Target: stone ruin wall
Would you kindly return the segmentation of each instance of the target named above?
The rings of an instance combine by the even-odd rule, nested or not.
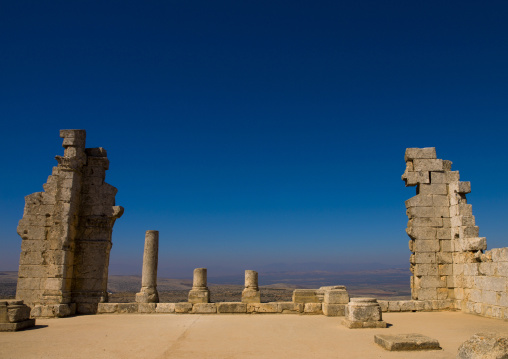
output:
[[[59,136],[63,138],[64,156],[56,156],[58,163],[43,186],[44,190],[24,197],[26,202],[23,216],[18,225],[18,233],[22,238],[20,261],[16,297],[32,307],[32,316],[63,316],[71,314],[75,311],[79,313],[95,313],[99,302],[107,301],[107,285],[109,257],[111,246],[112,229],[116,219],[123,215],[123,208],[115,205],[116,188],[104,182],[109,163],[106,152],[103,148],[85,148],[86,131],[82,130],[61,130]]]
[[[416,186],[416,195],[406,201],[407,214],[409,218],[407,232],[410,238],[409,247],[412,253],[410,257],[412,300],[441,301],[441,307],[456,308],[468,313],[472,313],[490,317],[508,319],[508,248],[498,248],[487,251],[486,237],[479,237],[479,228],[475,224],[475,219],[472,213],[472,206],[467,203],[466,194],[471,192],[470,182],[460,182],[459,172],[451,170],[451,162],[436,158],[435,148],[408,148],[405,153],[406,169],[402,177],[407,186]]]

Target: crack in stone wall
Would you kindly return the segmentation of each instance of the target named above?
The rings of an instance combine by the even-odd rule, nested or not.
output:
[[[78,313],[96,313],[98,303],[107,301],[107,280],[112,231],[115,220],[123,214],[123,208],[115,205],[116,188],[104,182],[109,163],[106,152],[103,148],[85,148],[86,132],[82,130],[61,130],[59,136],[63,138],[64,156],[55,156],[58,163],[43,186],[44,190],[25,197],[25,205],[24,214],[18,225],[18,233],[22,238],[20,262],[16,297],[23,300],[33,308],[32,316],[65,316],[77,310]]]
[[[417,195],[406,201],[407,214],[409,218],[407,232],[410,238],[409,247],[412,253],[410,257],[412,300],[434,300],[453,301],[456,308],[471,313],[500,318],[508,319],[508,248],[500,248],[487,251],[486,237],[479,237],[479,230],[472,212],[472,206],[467,203],[466,194],[471,192],[470,182],[460,182],[459,171],[451,171],[452,162],[436,158],[435,148],[408,148],[405,153],[406,169],[402,177],[407,186],[416,186]]]

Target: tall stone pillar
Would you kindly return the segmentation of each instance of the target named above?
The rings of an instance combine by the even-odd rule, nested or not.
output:
[[[159,232],[154,230],[148,230],[145,234],[145,239],[142,274],[142,284],[141,291],[136,294],[136,302],[141,303],[159,303],[159,298],[157,288],[157,277],[158,255]]]
[[[242,303],[260,303],[260,293],[258,285],[258,273],[253,270],[245,270],[245,288],[242,293]]]
[[[107,301],[107,285],[109,258],[113,226],[115,222],[123,213],[123,207],[115,205],[116,188],[105,182],[105,172],[108,168],[109,162],[106,151],[102,148],[85,148],[86,130],[61,130],[59,136],[63,138],[64,156],[55,156],[58,163],[43,186],[44,190],[25,197],[25,207],[23,217],[18,224],[18,233],[22,238],[16,297],[32,308],[31,317],[60,317],[76,313],[95,313],[99,302]]]
[[[210,294],[207,285],[207,268],[197,268],[194,270],[193,281],[193,286],[189,293],[189,300],[188,298],[189,303],[209,303]]]

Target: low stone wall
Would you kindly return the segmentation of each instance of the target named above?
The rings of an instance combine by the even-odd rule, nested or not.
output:
[[[406,300],[396,301],[382,300],[378,300],[379,305],[381,306],[382,312],[413,312],[428,311],[451,310],[456,310],[455,302],[452,300]]]
[[[503,248],[496,248],[479,253],[468,255],[468,253],[458,253],[454,254],[454,275],[455,287],[454,291],[457,308],[467,313],[502,319],[508,319],[508,247]]]
[[[316,315],[323,314],[321,303],[304,303],[282,302],[258,303],[225,302],[213,303],[194,303],[183,302],[179,303],[100,303],[98,306],[98,314],[125,314],[129,313],[150,314],[177,313],[175,314],[255,314],[259,313],[286,314],[297,314]]]
[[[208,303],[195,303],[182,302],[178,303],[100,303],[98,307],[98,314],[126,314],[130,313],[149,314],[161,314],[165,313],[188,314],[265,314],[268,313],[279,314],[327,315],[324,304],[320,303],[268,302],[270,303],[252,303],[230,302]],[[400,301],[395,301],[379,300],[378,302],[383,312],[416,312],[425,311],[456,310],[455,300],[436,300],[416,301],[412,300]],[[344,316],[344,309],[333,315],[328,316]]]

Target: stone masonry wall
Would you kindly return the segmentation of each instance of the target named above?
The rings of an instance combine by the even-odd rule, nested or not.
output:
[[[116,189],[104,182],[108,161],[105,150],[101,148],[85,149],[86,132],[82,130],[61,130],[59,136],[63,138],[64,156],[56,156],[58,163],[43,186],[44,190],[25,197],[25,205],[24,214],[18,225],[18,233],[22,238],[20,262],[16,297],[32,307],[39,307],[31,312],[36,316],[62,316],[71,314],[76,307],[78,312],[87,313],[96,311],[97,303],[107,299],[107,279],[112,230],[115,220],[123,214],[123,208],[115,205]]]
[[[437,159],[435,148],[408,148],[405,155],[406,169],[402,177],[407,186],[416,186],[417,195],[406,201],[407,214],[409,218],[407,232],[410,238],[409,247],[412,253],[410,258],[412,299],[417,300],[435,300],[452,301],[455,307],[467,312],[500,318],[508,318],[508,248],[494,249],[486,252],[487,244],[485,237],[479,237],[479,229],[475,224],[471,205],[467,203],[466,194],[471,192],[470,182],[460,182],[459,172],[451,170],[451,162]]]

